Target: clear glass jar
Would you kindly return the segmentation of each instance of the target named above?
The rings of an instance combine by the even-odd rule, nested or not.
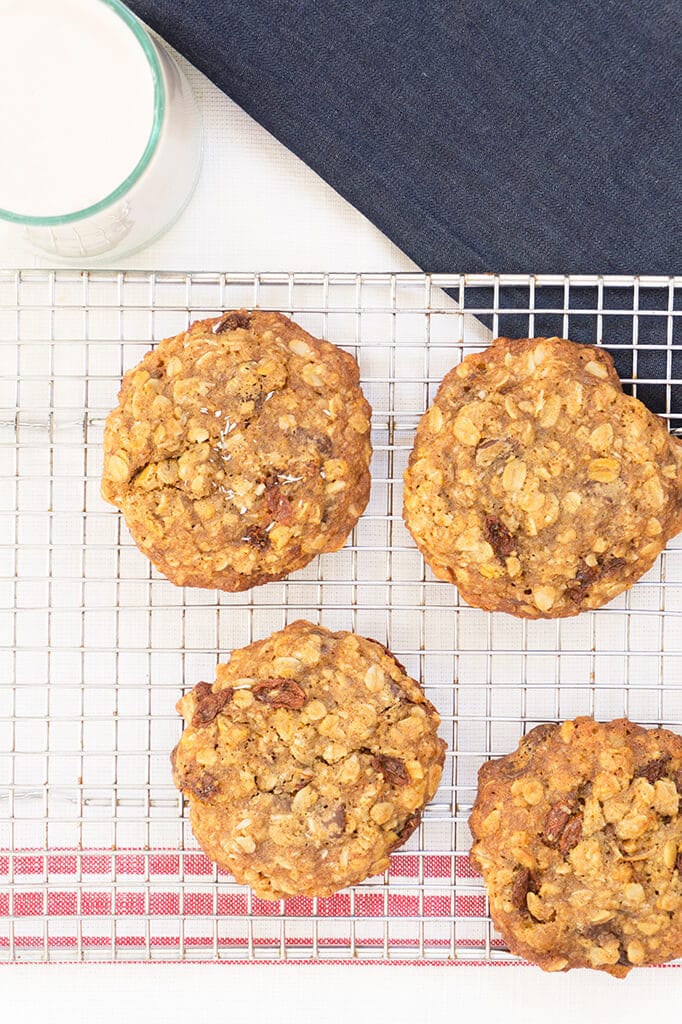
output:
[[[33,246],[61,258],[79,260],[101,256],[118,257],[132,253],[162,234],[178,217],[191,197],[199,175],[202,151],[202,135],[200,114],[189,83],[165,48],[149,34],[137,19],[120,0],[88,0],[92,4],[102,4],[121,20],[134,39],[148,65],[153,81],[153,110],[151,131],[145,148],[132,172],[101,200],[76,211],[54,216],[34,216],[3,209],[0,194],[0,220],[12,225]],[[21,96],[15,95],[12,102],[21,104]],[[66,22],[62,30],[68,32],[70,26]],[[21,0],[29,7],[32,0]],[[28,10],[22,7],[20,17]],[[9,29],[5,20],[4,31]]]

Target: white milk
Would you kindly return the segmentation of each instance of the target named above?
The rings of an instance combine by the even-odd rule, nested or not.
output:
[[[75,259],[127,254],[150,242],[175,220],[194,189],[201,160],[201,126],[196,104],[188,83],[166,50],[145,33],[145,44],[151,48],[151,62],[131,26],[103,0],[0,0],[0,221],[8,221],[4,229],[19,231],[34,245],[59,256]],[[21,218],[66,218],[62,221],[23,222]],[[123,192],[109,199],[134,171],[133,179]],[[100,209],[83,217],[79,213],[106,200]],[[155,110],[163,111],[154,131]]]
[[[152,130],[154,106],[154,81],[148,61],[132,31],[112,9],[97,0],[0,0],[0,143],[3,155],[0,161],[0,207],[22,216],[57,216],[76,212],[103,200],[127,178],[142,157]]]

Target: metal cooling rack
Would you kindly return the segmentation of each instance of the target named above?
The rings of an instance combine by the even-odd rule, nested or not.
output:
[[[482,760],[509,751],[533,724],[586,713],[682,728],[682,546],[678,538],[634,589],[599,612],[557,622],[525,622],[468,608],[450,585],[434,581],[401,523],[402,475],[417,422],[447,368],[494,335],[561,335],[608,345],[626,385],[679,429],[682,344],[680,333],[682,279],[432,275],[196,274],[26,271],[0,274],[0,915],[0,958],[8,960],[351,959],[494,962],[511,959],[490,925],[484,891],[469,863],[467,821]],[[182,329],[193,319],[242,305],[278,309],[358,355],[366,394],[373,407],[373,485],[370,505],[343,551],[323,556],[288,580],[236,595],[176,588],[156,573],[135,547],[117,513],[99,498],[102,429],[124,373],[153,343]],[[212,675],[218,658],[298,617],[357,631],[386,643],[424,686],[440,712],[449,749],[441,786],[419,829],[381,877],[327,899],[264,903],[209,864],[197,848],[170,775],[168,756],[181,731],[174,705],[182,690]]]

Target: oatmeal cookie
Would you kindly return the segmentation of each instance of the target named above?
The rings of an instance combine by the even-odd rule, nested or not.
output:
[[[485,352],[469,355],[444,377],[434,403],[420,421],[405,477],[404,521],[436,576],[457,585],[463,598],[474,606],[527,618],[564,617],[601,606],[629,587],[648,570],[669,539],[682,529],[682,445],[641,402],[624,394],[611,357],[602,349],[558,339],[498,339]]]
[[[370,408],[360,389],[358,365],[352,356],[326,341],[315,339],[280,313],[239,310],[193,324],[187,331],[163,341],[124,377],[117,408],[108,417],[104,435],[103,497],[121,509],[136,544],[166,576],[175,584],[238,591],[283,577],[307,564],[317,553],[340,549],[367,504],[370,485]]]
[[[325,896],[387,869],[390,852],[403,843],[418,826],[424,804],[434,796],[441,774],[446,744],[436,736],[440,718],[417,684],[382,645],[348,632],[335,633],[301,620],[263,640],[233,653],[229,662],[218,666],[215,684],[200,683],[177,703],[187,725],[171,757],[176,785],[189,799],[192,831],[207,855],[266,900],[298,895]]]
[[[492,919],[513,952],[551,972],[591,966],[622,978],[635,965],[651,964],[682,956],[682,817],[679,810],[682,791],[682,737],[664,729],[645,729],[624,719],[601,724],[588,717],[559,724],[541,725],[526,735],[515,752],[481,766],[478,790],[469,825],[475,839],[470,859],[483,875],[488,890]]]

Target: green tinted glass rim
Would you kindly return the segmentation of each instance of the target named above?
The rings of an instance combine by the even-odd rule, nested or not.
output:
[[[156,49],[142,25],[127,7],[118,0],[97,0],[116,14],[130,29],[143,50],[152,75],[154,87],[154,112],[151,132],[142,156],[132,171],[120,185],[100,201],[85,208],[68,214],[45,217],[21,215],[0,208],[0,219],[24,226],[53,227],[74,223],[104,211],[123,197],[136,184],[147,168],[157,148],[165,112],[165,93],[162,70]]]

